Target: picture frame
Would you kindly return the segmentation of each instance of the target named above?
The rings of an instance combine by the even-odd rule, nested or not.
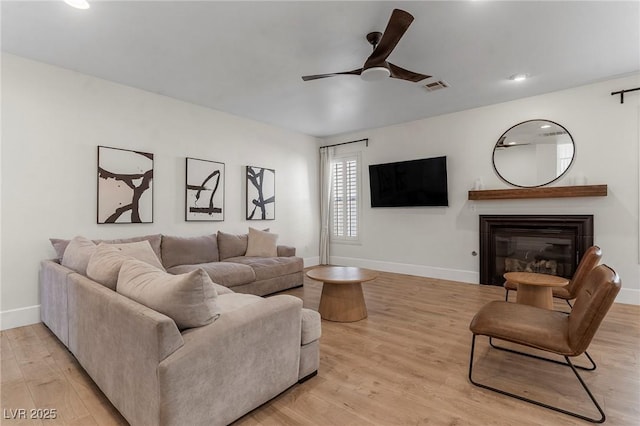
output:
[[[271,169],[253,166],[246,166],[246,220],[275,220],[275,170]]]
[[[97,224],[103,224],[120,223],[124,224],[139,223],[153,223],[153,200],[154,154],[126,149],[102,146],[98,146],[97,165]]]
[[[225,183],[225,163],[186,157],[186,164],[185,193],[185,221],[224,221]]]

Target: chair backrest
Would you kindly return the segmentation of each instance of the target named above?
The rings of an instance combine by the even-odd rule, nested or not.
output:
[[[571,280],[566,288],[569,294],[571,300],[572,299],[577,297],[578,292],[589,272],[598,265],[602,257],[602,252],[599,246],[592,246],[584,254]]]
[[[606,265],[599,265],[589,272],[581,286],[569,317],[568,331],[569,335],[569,344],[575,355],[583,353],[587,348],[605,316],[612,305],[621,287],[621,282],[617,273]]]

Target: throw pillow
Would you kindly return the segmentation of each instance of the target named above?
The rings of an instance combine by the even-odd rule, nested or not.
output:
[[[143,241],[148,240],[154,252],[160,260],[161,256],[160,250],[161,242],[161,234],[154,234],[152,235],[147,235],[138,237],[134,237],[122,239],[104,240],[92,240],[96,245],[102,242],[110,244],[126,243]],[[64,255],[64,253],[70,241],[65,239],[50,238],[50,241],[56,253],[58,260],[61,261]]]
[[[249,227],[247,250],[245,256],[268,257],[277,257],[277,247],[276,243],[279,235],[263,231],[262,231]]]
[[[115,291],[120,268],[126,260],[137,259],[164,271],[163,267],[155,254],[148,241],[140,241],[140,242],[120,244],[112,244],[100,243],[91,257],[87,267],[87,276],[91,279]]]
[[[247,250],[248,242],[248,234],[244,234],[236,235],[218,231],[217,236],[217,241],[219,252],[219,260],[221,261],[233,257],[244,256]],[[269,228],[264,229],[264,231],[268,232]]]
[[[148,241],[155,254],[158,259],[161,259],[161,246],[162,234],[154,234],[148,235],[128,238],[105,240],[92,240],[97,244],[103,242],[109,244],[121,244],[137,242],[144,241]]]
[[[85,276],[89,261],[97,246],[90,240],[81,236],[75,236],[69,243],[64,252],[61,263],[62,265],[79,273]]]
[[[216,302],[217,294],[208,275],[204,270],[200,269],[181,275],[171,275],[143,262],[136,260],[127,260],[122,265],[118,278],[116,291],[121,294],[133,300],[172,318],[180,330],[207,325],[216,320],[220,314],[220,310]]]
[[[70,240],[51,238],[49,239],[56,253],[56,257],[58,261],[62,261],[64,254],[65,251],[67,247],[70,242]]]

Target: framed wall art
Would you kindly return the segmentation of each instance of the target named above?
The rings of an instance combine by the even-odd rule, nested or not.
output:
[[[225,164],[213,161],[190,158],[186,158],[186,194],[185,217],[185,221],[224,221],[224,208]]]
[[[97,197],[97,224],[116,223],[153,223],[153,154],[125,149],[98,146]]]
[[[275,170],[251,166],[246,166],[246,220],[271,220],[275,219]]]

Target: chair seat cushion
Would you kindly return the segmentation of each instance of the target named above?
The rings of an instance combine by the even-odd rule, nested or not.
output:
[[[233,263],[247,265],[252,268],[255,273],[255,279],[259,281],[278,277],[299,272],[303,270],[303,262],[302,258],[296,257],[254,257],[240,256],[226,259],[220,263]]]
[[[470,330],[477,335],[484,335],[564,355],[573,356],[574,352],[570,347],[568,333],[569,316],[563,313],[521,304],[498,301],[493,301],[482,307],[474,317],[470,325]]]
[[[517,284],[514,283],[509,281],[506,281],[504,284],[504,288],[508,290],[517,290]]]
[[[553,296],[559,298],[566,299],[570,300],[576,297],[572,297],[568,289],[569,286],[566,286],[562,287],[554,287],[552,288]]]
[[[228,287],[233,287],[250,283],[256,281],[256,275],[250,266],[237,263],[221,262],[206,263],[191,265],[179,265],[167,269],[167,272],[174,274],[182,274],[193,270],[200,269],[205,270],[213,282]]]

